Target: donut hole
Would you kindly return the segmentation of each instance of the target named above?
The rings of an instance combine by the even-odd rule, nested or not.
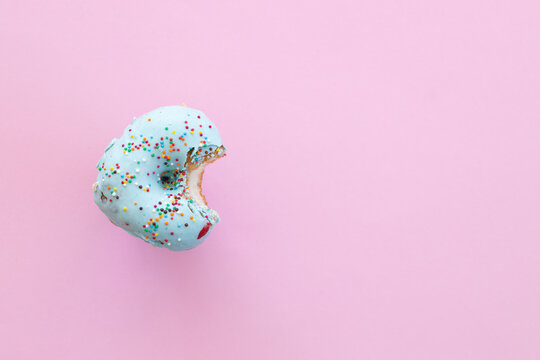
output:
[[[174,169],[172,170],[167,170],[160,173],[159,176],[158,183],[162,186],[163,190],[177,190],[181,186],[181,182],[184,176],[184,172],[178,169]]]

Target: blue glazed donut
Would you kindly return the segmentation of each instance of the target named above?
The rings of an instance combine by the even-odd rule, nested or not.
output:
[[[201,191],[202,176],[206,165],[225,155],[225,150],[218,129],[201,111],[181,106],[169,106],[159,108],[133,120],[119,139],[113,139],[97,165],[98,173],[97,181],[93,186],[94,201],[112,223],[122,228],[132,235],[138,237],[155,246],[177,251],[190,249],[199,245],[208,235],[219,219],[218,213],[209,208]]]

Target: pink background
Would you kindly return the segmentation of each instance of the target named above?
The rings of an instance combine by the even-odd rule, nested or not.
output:
[[[539,106],[540,78],[540,6],[534,1],[159,1],[4,1],[0,2],[0,73],[2,172],[0,275],[0,359],[487,359],[540,359],[540,133]],[[193,252],[175,253],[154,248],[114,227],[92,202],[91,187],[97,173],[95,165],[107,144],[136,116],[160,106],[185,103],[202,110],[217,123],[230,155],[210,167],[203,182],[209,202],[223,217],[209,239]]]

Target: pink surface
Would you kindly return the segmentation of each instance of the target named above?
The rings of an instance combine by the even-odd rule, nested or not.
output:
[[[144,2],[140,1],[6,1],[0,3],[2,132],[0,288],[0,359],[466,359],[540,359],[540,123],[539,119],[540,7],[535,1],[189,1]],[[97,175],[95,165],[107,144],[136,116],[160,106],[185,103],[202,110],[218,124],[230,155],[211,166],[203,183],[210,203],[223,217],[207,242],[192,252],[175,253],[153,248],[113,226],[92,202],[91,186]]]

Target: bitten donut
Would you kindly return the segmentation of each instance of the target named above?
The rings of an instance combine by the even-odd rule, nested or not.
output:
[[[138,237],[155,246],[177,251],[190,249],[199,245],[209,234],[219,219],[217,212],[209,208],[201,191],[201,182],[205,166],[225,155],[225,150],[218,129],[201,111],[181,106],[169,106],[159,108],[133,120],[119,139],[113,139],[97,165],[98,173],[97,181],[93,186],[94,201],[112,223],[122,228],[132,235]]]

